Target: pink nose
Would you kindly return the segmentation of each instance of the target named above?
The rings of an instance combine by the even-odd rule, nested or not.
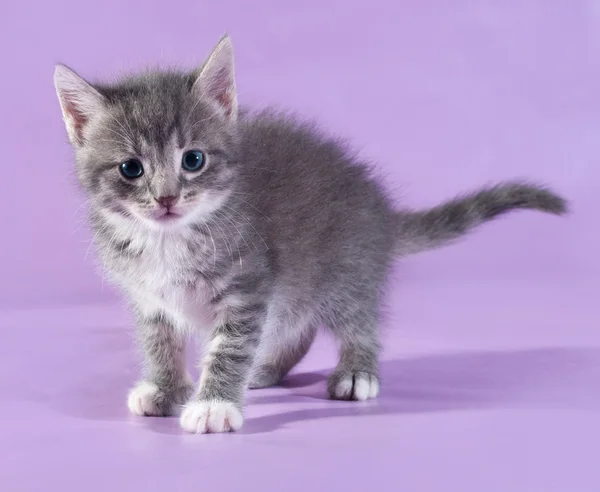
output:
[[[168,209],[174,206],[178,198],[177,196],[162,196],[154,199],[163,207]]]

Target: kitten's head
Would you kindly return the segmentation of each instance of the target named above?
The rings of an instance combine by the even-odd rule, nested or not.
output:
[[[237,97],[235,87],[232,45],[228,37],[223,37],[201,69],[192,73],[170,72],[151,72],[127,79],[115,85],[91,85],[67,67],[60,65],[56,67],[54,80],[70,142],[75,147],[78,177],[96,209],[109,217],[140,223],[153,228],[171,228],[202,219],[218,208],[231,190],[235,179],[237,155],[236,144]]]

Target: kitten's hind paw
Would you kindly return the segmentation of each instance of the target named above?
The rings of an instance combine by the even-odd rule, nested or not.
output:
[[[281,370],[274,366],[270,365],[263,365],[254,369],[249,382],[248,389],[256,389],[265,388],[277,385],[281,381],[282,377]]]
[[[222,401],[194,401],[185,405],[180,418],[180,424],[183,429],[192,433],[219,433],[239,430],[242,426],[243,422],[243,417],[240,411],[234,403]]]
[[[369,399],[376,398],[379,392],[379,379],[376,375],[366,372],[334,372],[330,377],[328,381],[328,392],[331,399],[344,400],[363,401]]]

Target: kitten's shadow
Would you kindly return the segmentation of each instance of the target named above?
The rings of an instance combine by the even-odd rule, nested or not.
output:
[[[313,372],[290,375],[279,388],[250,391],[248,406],[272,404],[293,403],[307,408],[264,416],[247,418],[241,434],[253,434],[270,432],[295,422],[317,419],[413,413],[443,412],[481,408],[535,408],[600,410],[600,349],[572,348],[542,348],[532,350],[483,352],[470,352],[430,355],[417,358],[385,361],[381,364],[382,388],[378,400],[367,402],[345,402],[329,401],[323,408],[323,401],[326,397],[326,378],[330,371]],[[182,434],[175,418],[142,418],[129,416],[124,404],[129,382],[116,370],[111,379],[104,375],[95,380],[96,385],[70,389],[58,397],[59,404],[51,405],[54,409],[78,418],[97,420],[128,421],[162,434]],[[318,408],[313,407],[318,399]]]
[[[328,408],[310,408],[248,419],[242,433],[249,434],[269,432],[298,421],[353,416],[438,412],[488,408],[527,408],[600,410],[600,350],[579,348],[546,348],[531,350],[496,352],[469,352],[447,355],[432,355],[413,359],[386,361],[381,366],[382,385],[380,399],[369,402],[330,402]],[[325,398],[325,382],[328,372],[293,374],[281,385],[291,391],[286,395],[261,394],[250,397],[250,404],[278,403]]]

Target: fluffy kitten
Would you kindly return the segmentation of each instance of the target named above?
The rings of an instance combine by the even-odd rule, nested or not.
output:
[[[425,211],[396,210],[366,164],[355,158],[338,142],[320,134],[313,127],[272,111],[251,114],[238,110],[231,40],[224,36],[202,67],[195,72],[156,71],[128,78],[115,85],[89,84],[62,64],[55,69],[55,84],[68,134],[76,153],[77,175],[90,200],[90,215],[100,256],[113,281],[126,293],[137,319],[137,330],[145,358],[143,379],[129,393],[128,408],[137,415],[168,415],[181,410],[180,425],[189,432],[220,432],[240,429],[245,389],[276,385],[308,351],[319,325],[333,332],[340,345],[340,359],[328,382],[329,396],[336,399],[364,400],[378,395],[379,313],[383,287],[393,258],[443,245],[487,221],[513,209],[533,209],[562,215],[566,202],[549,190],[522,183],[505,183],[470,194]],[[206,349],[199,383],[195,386],[186,371],[184,343],[190,333],[205,336]]]

